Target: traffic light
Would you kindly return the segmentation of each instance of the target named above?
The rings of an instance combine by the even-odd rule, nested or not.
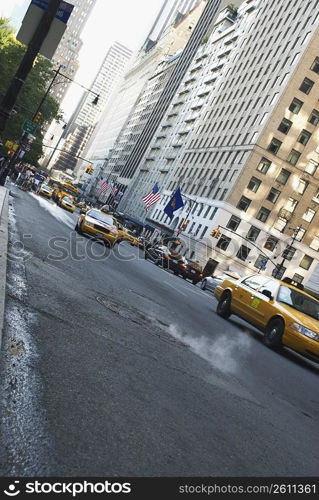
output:
[[[94,167],[90,166],[89,165],[86,169],[85,173],[86,171],[86,173],[91,175],[93,173],[94,169]]]
[[[217,238],[218,239],[221,235],[221,230],[220,232],[219,228],[215,228],[213,229],[212,229],[211,233],[210,233],[213,238]]]
[[[36,123],[37,123],[41,120],[42,114],[41,112],[37,112],[33,118],[33,120],[32,121]]]

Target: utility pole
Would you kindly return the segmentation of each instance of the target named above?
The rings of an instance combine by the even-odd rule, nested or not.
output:
[[[48,33],[57,12],[60,6],[61,0],[50,0],[47,11],[45,10],[29,44],[24,56],[0,105],[0,135],[5,129],[7,121],[11,115],[14,106],[19,93],[32,67],[42,45],[44,40]]]
[[[298,232],[301,228],[302,227],[291,228],[289,229],[294,229],[292,240],[291,242],[283,252],[283,257],[282,261],[275,269],[273,275],[275,278],[280,279],[282,278],[281,272],[284,266],[285,261],[289,258],[288,257],[289,253],[292,248],[294,243],[297,238]]]

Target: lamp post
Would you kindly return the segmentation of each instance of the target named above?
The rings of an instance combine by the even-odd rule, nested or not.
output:
[[[299,226],[295,228],[290,228],[288,229],[293,229],[293,235],[292,240],[291,242],[283,252],[283,258],[280,264],[276,266],[276,267],[273,272],[273,276],[277,279],[281,279],[284,273],[284,264],[285,262],[288,258],[289,253],[292,248],[294,243],[297,238],[298,233],[301,228],[303,227]]]
[[[73,80],[66,75],[61,72],[62,65],[60,65],[56,71],[55,69],[55,74],[52,79],[36,110],[33,115],[32,122],[35,123],[39,120],[40,111],[50,91],[54,84],[58,84],[62,82],[55,82],[58,75],[80,86],[89,92],[95,95],[95,97],[92,102],[93,105],[97,105],[99,100],[100,95],[92,90],[87,88],[81,84]],[[14,168],[16,161],[21,157],[22,151],[24,155],[23,145],[24,146],[26,145],[22,142],[28,134],[24,131],[20,140],[20,146],[10,161],[6,168],[2,172],[0,176],[0,185],[4,185],[6,177],[11,174]],[[65,133],[65,129],[63,132],[56,145],[47,163],[45,168],[47,168],[56,151],[59,144],[61,140]],[[65,125],[64,129],[67,127]]]

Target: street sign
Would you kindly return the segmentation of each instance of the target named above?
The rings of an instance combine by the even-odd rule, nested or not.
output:
[[[34,135],[35,134],[39,126],[38,124],[33,122],[30,120],[25,120],[22,127],[22,130],[27,133],[30,134]]]
[[[72,12],[74,6],[67,2],[61,1],[59,9],[54,19],[47,35],[39,51],[43,55],[51,60],[59,44],[67,26],[67,22]],[[49,0],[32,0],[23,20],[19,31],[16,37],[17,40],[27,45],[29,44],[37,27],[41,21],[43,15],[43,11],[48,9]]]
[[[268,259],[261,259],[259,263],[259,269],[261,270],[265,270],[267,265]]]

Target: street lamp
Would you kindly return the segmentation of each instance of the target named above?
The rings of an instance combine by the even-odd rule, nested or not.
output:
[[[299,226],[295,228],[289,227],[289,229],[293,229],[293,235],[291,243],[289,244],[283,252],[283,257],[282,262],[278,265],[276,267],[273,272],[273,276],[278,279],[281,279],[284,273],[284,264],[287,259],[288,259],[289,253],[293,247],[294,242],[297,238],[298,233],[302,228],[303,227]]]
[[[58,84],[62,82],[55,82],[58,75],[59,75],[76,84],[83,88],[87,91],[95,95],[95,97],[92,102],[93,106],[98,104],[100,95],[68,77],[68,76],[61,73],[61,69],[64,65],[60,65],[57,70],[54,70],[55,75],[53,77],[48,88],[42,98],[37,108],[32,117],[32,122],[36,123],[40,120],[41,116],[41,112],[40,111],[50,91],[54,84]],[[21,153],[24,152],[23,146],[26,146],[23,142],[24,138],[28,135],[24,130],[20,142],[20,146],[6,167],[1,173],[0,178],[0,185],[4,185],[6,177],[11,174],[14,168],[17,159],[21,157]],[[46,165],[46,169],[47,168],[56,151],[61,139],[65,133],[64,129],[62,134]],[[62,128],[66,129],[66,125]]]

